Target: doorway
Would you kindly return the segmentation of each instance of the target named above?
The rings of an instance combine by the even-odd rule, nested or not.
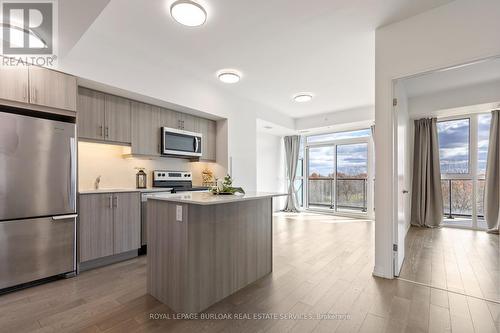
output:
[[[393,215],[393,236],[394,276],[426,285],[500,303],[498,259],[499,235],[487,234],[483,210],[484,200],[485,174],[487,159],[491,111],[500,108],[500,58],[493,58],[479,62],[400,79],[394,81],[393,139],[394,159],[393,169],[395,201]],[[443,210],[438,228],[429,228],[410,226],[413,165],[414,120],[436,117],[437,146],[440,158],[435,160],[439,164]]]

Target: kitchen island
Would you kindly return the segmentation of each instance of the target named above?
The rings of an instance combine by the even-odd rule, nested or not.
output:
[[[148,198],[148,236],[147,287],[148,293],[177,312],[186,313],[200,312],[233,293],[272,272],[272,198],[284,194],[270,193],[248,193],[244,195],[214,195],[210,193],[188,192],[177,194],[159,194]]]

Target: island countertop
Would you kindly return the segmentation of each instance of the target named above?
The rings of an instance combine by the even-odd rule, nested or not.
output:
[[[283,196],[288,195],[284,193],[262,192],[248,192],[244,194],[224,195],[217,195],[207,192],[183,192],[185,193],[165,194],[152,194],[147,200],[158,200],[181,203],[200,205],[210,205],[244,201]]]

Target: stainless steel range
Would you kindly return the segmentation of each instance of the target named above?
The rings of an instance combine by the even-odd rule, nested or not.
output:
[[[76,162],[76,131],[74,118],[47,114],[29,110],[1,107],[0,112],[0,289],[11,287],[56,275],[73,274],[76,270]]]
[[[208,190],[208,187],[200,187],[192,185],[192,173],[183,171],[176,171],[155,170],[153,173],[153,187],[170,188],[172,193],[180,192],[185,191],[204,191]]]

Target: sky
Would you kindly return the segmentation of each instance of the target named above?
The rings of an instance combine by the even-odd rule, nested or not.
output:
[[[469,157],[470,127],[468,118],[457,120],[438,122],[438,134],[440,147],[439,151],[440,157],[441,173],[468,173],[469,163]],[[354,176],[361,173],[367,173],[367,144],[338,145],[338,172]],[[335,171],[335,153],[333,145],[324,147],[311,147],[309,150],[309,174],[315,173],[324,176],[332,175]],[[491,114],[482,114],[478,116],[478,175],[485,175],[489,136],[489,129],[491,118]],[[370,135],[370,129],[357,131],[333,133],[311,136],[307,139],[309,143],[341,139],[361,137],[365,137]]]
[[[358,144],[337,145],[337,171],[351,176],[355,176],[360,174],[367,173],[367,143],[362,143]],[[323,147],[309,147],[309,174],[315,173],[324,176],[328,176],[334,174],[335,170],[335,148],[332,146],[327,146]],[[333,133],[309,137],[307,142],[317,142],[340,139],[363,137],[370,136],[370,129],[357,131]]]
[[[446,174],[452,174],[454,173],[465,174],[469,172],[469,143],[470,127],[468,118],[459,120],[438,122],[439,149],[441,173]],[[484,174],[486,166],[487,155],[489,135],[489,127],[491,119],[491,114],[485,114],[478,117],[478,174]]]

